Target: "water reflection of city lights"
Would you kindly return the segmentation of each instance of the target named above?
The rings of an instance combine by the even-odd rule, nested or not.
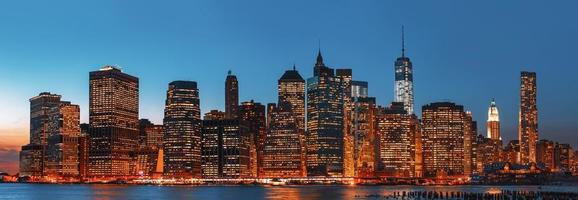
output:
[[[500,194],[503,192],[498,188],[489,188],[487,192],[489,194]]]

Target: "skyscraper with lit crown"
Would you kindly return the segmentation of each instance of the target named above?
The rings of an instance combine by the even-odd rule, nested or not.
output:
[[[405,108],[408,112],[408,114],[414,114],[414,107],[413,84],[413,69],[412,63],[409,58],[405,56],[405,52],[404,33],[403,26],[402,29],[402,52],[401,57],[397,58],[395,65],[395,102],[403,102]]]
[[[492,101],[490,105],[488,110],[487,131],[487,138],[489,138],[495,140],[501,140],[500,129],[500,124],[498,108],[497,107],[494,99],[492,99]]]

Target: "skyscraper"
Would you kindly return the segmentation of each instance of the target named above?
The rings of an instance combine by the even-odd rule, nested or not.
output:
[[[105,66],[98,71],[90,72],[89,114],[90,130],[89,174],[92,176],[105,176],[109,177],[130,175],[130,170],[129,166],[131,160],[130,153],[137,148],[139,135],[138,129],[139,103],[139,82],[138,78],[124,73],[118,68],[111,66]]]
[[[377,117],[378,128],[377,132],[378,136],[378,169],[380,176],[393,177],[422,177],[422,141],[420,133],[418,118],[412,114],[408,114],[402,102],[392,102],[391,106],[379,110]]]
[[[523,71],[521,74],[520,97],[519,123],[518,134],[518,138],[520,142],[520,149],[518,163],[524,164],[536,161],[536,144],[538,140],[538,119],[537,102],[536,98],[537,94],[536,73]]]
[[[265,106],[260,103],[252,101],[247,102],[243,102],[239,107],[239,117],[242,123],[243,123],[247,126],[250,139],[250,173],[252,177],[258,177],[260,173],[261,165],[260,161],[262,157],[263,146],[267,129],[266,130],[266,125]]]
[[[44,175],[46,170],[46,153],[48,142],[48,138],[52,130],[50,128],[52,114],[54,109],[58,109],[61,103],[60,98],[62,96],[48,92],[42,92],[37,96],[30,98],[30,140],[29,144],[22,146],[22,150],[20,153],[20,174],[23,176],[28,176],[39,177]]]
[[[164,174],[170,177],[200,177],[201,173],[201,127],[199,91],[197,87],[197,83],[193,81],[174,81],[169,84],[165,106],[165,112],[163,121],[164,125],[164,131],[163,144],[164,150]]]
[[[448,102],[437,102],[422,106],[422,132],[423,146],[424,176],[429,177],[460,176],[469,176],[467,170],[471,168],[471,160],[467,160],[467,138],[471,132],[472,122],[464,111],[463,106]]]
[[[492,101],[490,105],[488,110],[487,129],[487,138],[489,138],[495,140],[501,140],[500,129],[500,124],[498,108],[497,107],[494,99],[492,99]]]
[[[30,99],[30,144],[35,144],[45,146],[47,143],[47,139],[50,132],[48,124],[49,124],[50,111],[55,108],[59,107],[61,103],[61,96],[56,94],[52,94],[48,92],[43,92],[36,96]]]
[[[300,152],[302,153],[301,157],[306,160],[306,139],[305,132],[306,128],[305,115],[305,99],[306,95],[305,88],[305,81],[296,69],[294,65],[292,70],[288,70],[279,78],[278,83],[278,100],[277,105],[281,106],[287,103],[291,106],[291,113],[294,117],[301,145],[302,148]],[[268,113],[270,110],[272,114],[277,107],[278,106],[272,104],[273,108],[268,105]],[[306,174],[305,160],[303,160],[302,165],[303,169],[301,171]],[[268,114],[268,123],[272,120],[270,115]]]
[[[307,172],[309,176],[343,176],[344,172],[344,161],[343,157],[344,151],[344,128],[343,124],[344,90],[342,80],[334,75],[334,70],[325,65],[320,51],[317,57],[317,61],[314,68],[314,77],[307,79],[307,134],[306,138],[307,144]]]
[[[405,56],[404,33],[403,26],[402,29],[402,52],[401,57],[397,58],[395,65],[395,102],[403,102],[406,110],[408,111],[408,114],[413,114],[414,110],[413,82],[413,73],[412,64],[409,58]]]
[[[271,118],[270,125],[264,145],[263,150],[262,164],[263,172],[262,177],[271,178],[279,178],[302,177],[306,175],[305,169],[304,144],[299,130],[297,124],[296,115],[292,113],[291,107],[293,107],[289,102],[285,101],[284,103],[270,109],[270,114]]]
[[[225,84],[225,117],[229,119],[234,119],[238,116],[239,96],[238,98],[239,93],[238,82],[236,76],[232,74],[231,70],[229,70],[228,73]]]
[[[61,102],[61,96],[56,94],[52,94],[48,92],[42,92],[37,96],[30,98],[30,140],[29,144],[22,146],[22,150],[20,153],[20,174],[23,176],[34,176],[38,177],[44,175],[45,167],[45,152],[47,145],[47,140],[51,131],[49,128],[50,120],[50,114],[53,109],[58,108]]]
[[[78,105],[71,104],[70,102],[60,102],[60,105],[52,108],[49,112],[49,120],[48,127],[49,131],[47,145],[45,153],[46,169],[45,175],[57,178],[64,177],[75,177],[79,175],[79,157],[78,138],[80,134],[80,109]]]

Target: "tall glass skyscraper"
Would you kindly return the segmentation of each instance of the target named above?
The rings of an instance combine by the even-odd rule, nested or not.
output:
[[[414,114],[414,107],[413,84],[413,75],[412,64],[409,58],[405,56],[405,52],[404,37],[403,26],[402,28],[402,52],[401,57],[397,58],[395,65],[395,93],[394,97],[396,102],[404,102],[404,107],[408,112],[408,114]]]
[[[164,174],[170,177],[200,177],[201,173],[201,129],[200,108],[199,91],[197,87],[197,83],[192,81],[172,81],[169,85],[167,92],[166,104],[165,104],[163,145],[164,149]]]
[[[518,159],[519,163],[524,164],[536,161],[536,144],[538,140],[538,119],[537,102],[536,98],[537,94],[536,77],[536,72],[521,72],[520,97],[520,101],[518,137],[520,144],[520,150]]]
[[[344,172],[344,129],[343,121],[344,98],[344,90],[342,80],[334,75],[334,70],[325,65],[320,51],[317,57],[317,61],[314,68],[314,77],[307,79],[307,134],[306,138],[307,148],[307,172],[309,176],[343,176]]]

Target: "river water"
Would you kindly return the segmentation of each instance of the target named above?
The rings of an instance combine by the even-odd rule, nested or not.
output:
[[[65,200],[69,199],[73,200],[92,199],[98,200],[117,199],[134,199],[169,200],[176,199],[209,200],[223,199],[228,200],[248,199],[301,200],[328,199],[368,199],[367,195],[378,195],[383,196],[390,195],[397,191],[422,191],[494,193],[502,190],[531,191],[578,192],[578,185],[558,186],[437,186],[366,186],[322,185],[276,186],[164,186],[142,185],[80,185],[76,184],[70,185],[48,184],[0,184],[0,199],[12,199],[25,200],[29,199],[40,200]]]

